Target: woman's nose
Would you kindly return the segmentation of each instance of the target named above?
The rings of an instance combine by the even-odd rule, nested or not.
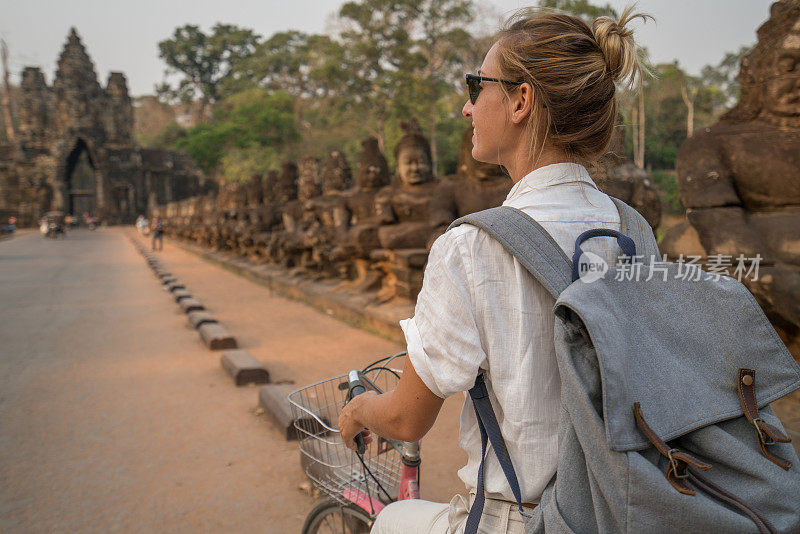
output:
[[[466,118],[471,118],[472,116],[473,104],[468,98],[462,109],[462,115]]]

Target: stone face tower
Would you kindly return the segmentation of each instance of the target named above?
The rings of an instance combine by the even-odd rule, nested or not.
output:
[[[112,72],[109,76],[105,92],[106,102],[105,128],[108,144],[134,144],[134,121],[132,101],[128,93],[127,80],[122,72]]]
[[[19,134],[27,144],[45,144],[52,113],[52,92],[45,82],[44,75],[38,67],[26,67],[22,75],[21,92],[22,98],[19,104],[20,129]]]
[[[106,95],[98,82],[94,67],[75,29],[73,27],[58,61],[58,66],[53,86],[55,105],[54,123],[55,129],[54,134],[59,138],[66,138],[76,136],[91,138],[95,143],[104,141],[104,126],[101,119],[103,101]]]
[[[125,76],[120,72],[110,72],[105,88],[100,85],[94,66],[76,30],[72,28],[59,58],[52,88],[47,85],[44,75],[38,67],[26,67],[22,73],[21,96],[18,104],[19,136],[18,143],[0,146],[0,221],[10,215],[18,216],[22,224],[33,224],[45,211],[56,210],[76,215],[87,212],[111,222],[134,220],[137,214],[145,212],[150,203],[164,203],[197,194],[205,185],[205,178],[185,154],[136,147],[133,131],[133,108]]]

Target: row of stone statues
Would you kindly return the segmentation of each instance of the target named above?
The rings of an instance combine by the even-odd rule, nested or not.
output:
[[[404,134],[395,148],[396,172],[392,178],[386,160],[374,138],[365,139],[353,178],[351,169],[343,153],[337,150],[331,152],[323,162],[311,156],[298,163],[285,162],[280,171],[253,177],[249,183],[222,185],[215,196],[196,197],[159,207],[155,213],[166,220],[167,233],[216,250],[231,251],[253,261],[281,265],[296,273],[318,278],[340,278],[357,291],[375,291],[379,302],[397,297],[414,299],[421,288],[423,269],[430,245],[456,217],[502,204],[512,183],[501,167],[477,162],[471,156],[471,127],[463,135],[457,174],[437,179],[433,173],[430,146],[414,119],[402,125]],[[607,187],[628,202],[635,200],[656,226],[660,212],[657,195],[643,171],[632,172],[615,160],[612,164],[592,171],[601,187]]]
[[[380,300],[396,295],[413,298],[420,287],[428,246],[457,216],[500,204],[512,185],[499,167],[476,162],[471,156],[471,130],[464,134],[457,174],[439,179],[433,178],[429,144],[412,121],[395,150],[397,172],[391,184],[387,164],[374,139],[365,141],[352,185],[350,169],[341,152],[332,152],[323,164],[312,158],[284,165],[282,172],[254,178],[250,185],[221,187],[218,197],[197,198],[164,207],[174,234],[212,247],[234,251],[255,260],[276,263],[319,276],[343,277],[360,289],[377,289]],[[800,359],[800,73],[800,0],[782,0],[772,4],[769,20],[758,29],[758,45],[742,61],[739,79],[742,87],[740,102],[715,125],[698,132],[681,146],[676,166],[681,203],[687,210],[687,221],[667,231],[659,247],[672,261],[682,254],[708,258],[713,255],[762,257],[760,278],[744,280],[790,349]],[[622,139],[617,138],[612,149],[590,173],[601,190],[634,206],[655,229],[660,221],[660,200],[645,171],[616,156]]]

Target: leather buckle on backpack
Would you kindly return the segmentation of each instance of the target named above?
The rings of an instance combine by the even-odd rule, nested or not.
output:
[[[759,422],[764,423],[763,419],[759,417],[754,418],[752,422],[756,428],[759,439],[763,445],[774,445],[776,442],[769,436],[764,432],[762,430],[758,424]]]
[[[755,370],[751,369],[740,368],[738,372],[737,388],[743,412],[745,416],[756,429],[759,448],[766,458],[786,470],[791,468],[792,462],[770,452],[767,447],[776,443],[787,443],[792,440],[781,429],[766,422],[760,416],[755,391]]]
[[[680,479],[684,479],[689,477],[689,473],[685,462],[683,462],[683,474],[680,474],[678,460],[673,457],[673,453],[681,452],[676,448],[671,448],[667,453],[668,458],[670,463],[672,467],[673,477]]]
[[[640,402],[634,402],[634,413],[637,423],[642,431],[660,453],[667,458],[669,462],[665,474],[666,479],[676,490],[683,494],[692,495],[696,493],[688,483],[690,465],[701,470],[709,470],[712,466],[705,462],[699,460],[691,455],[676,448],[670,447],[647,423],[642,412]]]

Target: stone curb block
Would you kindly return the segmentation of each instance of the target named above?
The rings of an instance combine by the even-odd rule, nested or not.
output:
[[[218,321],[208,312],[204,310],[199,310],[197,311],[193,311],[187,312],[187,317],[190,324],[197,330],[202,324],[209,323],[217,323]]]
[[[243,349],[238,349],[225,352],[221,357],[221,365],[234,380],[236,386],[240,386],[252,383],[259,384],[265,384],[269,382],[269,374],[266,368],[247,351]]]
[[[286,440],[290,441],[299,439],[294,423],[291,406],[287,398],[288,394],[298,388],[294,384],[269,384],[259,389],[259,405],[269,417],[274,426],[284,435]],[[318,421],[309,416],[298,419],[298,425],[312,433],[317,434],[324,433],[326,429],[320,425]],[[326,425],[331,426],[326,419],[322,418]]]
[[[233,349],[238,348],[237,341],[227,331],[223,326],[218,323],[206,323],[201,325],[198,329],[201,337],[210,350]]]
[[[235,260],[230,254],[211,251],[195,244],[167,238],[171,244],[268,288],[281,296],[304,303],[335,317],[347,323],[367,330],[401,343],[406,343],[405,337],[399,325],[399,320],[414,315],[414,305],[410,301],[378,305],[372,304],[362,296],[349,295],[345,292],[333,294],[329,285],[308,281],[299,281],[290,277],[285,271],[280,268]]]
[[[201,301],[195,298],[181,298],[178,303],[185,313],[187,313],[205,310],[205,309]]]
[[[181,289],[186,289],[184,285],[178,281],[177,280],[173,280],[173,281],[166,283],[168,291],[173,292],[176,290]]]
[[[176,302],[178,302],[182,299],[189,298],[193,298],[192,294],[187,290],[185,289],[175,289],[172,293],[173,297],[174,297]]]

